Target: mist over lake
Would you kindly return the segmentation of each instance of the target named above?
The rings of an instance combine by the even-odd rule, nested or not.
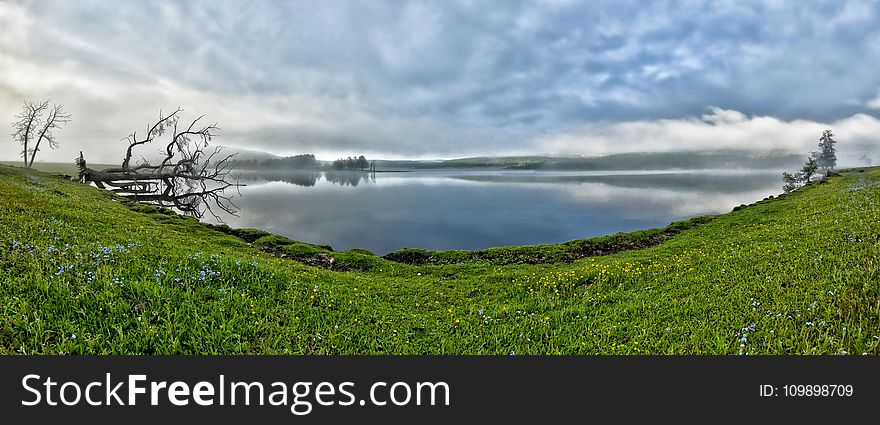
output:
[[[313,171],[268,173],[243,171],[240,177],[245,186],[235,201],[240,209],[237,217],[226,215],[221,216],[229,226],[259,228],[305,242],[331,245],[336,251],[362,247],[380,255],[404,248],[443,249],[478,249],[501,246],[553,243],[614,233],[666,226],[671,222],[701,215],[727,212],[737,205],[754,202],[779,191],[779,173],[775,171],[744,171],[699,170],[695,171],[595,172],[458,170],[435,170],[392,173],[331,172]]]

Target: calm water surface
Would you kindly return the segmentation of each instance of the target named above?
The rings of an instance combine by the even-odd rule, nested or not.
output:
[[[330,245],[336,250],[364,248],[380,255],[406,247],[433,249],[478,249],[497,246],[554,243],[612,233],[665,226],[671,222],[705,214],[729,212],[736,205],[752,202],[780,192],[779,173],[767,171],[616,172],[462,171],[429,171],[374,174],[305,172],[274,174],[245,172],[240,179],[245,184],[235,202],[240,208],[239,217],[223,216],[229,226],[259,228],[297,240]]]

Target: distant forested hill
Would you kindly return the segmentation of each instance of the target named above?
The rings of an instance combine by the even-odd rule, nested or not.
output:
[[[587,171],[697,169],[786,169],[799,167],[803,160],[803,155],[782,152],[738,151],[706,151],[694,152],[633,153],[591,157],[575,156],[518,156],[496,157],[474,157],[446,160],[376,160],[376,169],[383,171],[407,170],[456,169],[556,170]],[[292,156],[263,159],[247,159],[238,161],[238,168],[249,170],[307,170],[330,169],[331,162],[318,160],[312,153]]]
[[[635,153],[592,157],[521,156],[501,157],[475,157],[449,160],[427,161],[377,161],[377,168],[384,170],[391,169],[412,169],[485,168],[508,169],[549,170],[641,170],[737,168],[748,169],[770,169],[791,168],[803,161],[802,155],[780,152],[725,151],[701,152]]]
[[[246,160],[242,160],[238,161],[238,167],[242,169],[265,169],[274,170],[291,169],[300,170],[319,169],[321,164],[317,160],[313,154],[304,154],[292,156],[259,160],[254,159]]]

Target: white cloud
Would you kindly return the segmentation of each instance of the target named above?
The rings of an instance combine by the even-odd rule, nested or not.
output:
[[[159,108],[183,107],[190,114],[205,114],[222,128],[220,143],[281,153],[361,152],[390,157],[454,156],[568,151],[586,153],[740,146],[802,149],[816,130],[863,120],[854,114],[880,108],[880,97],[863,102],[880,83],[877,74],[880,40],[876,4],[854,0],[840,4],[722,2],[644,3],[638,2],[552,2],[541,4],[474,2],[414,3],[402,7],[392,2],[329,4],[319,1],[290,3],[255,0],[247,3],[210,2],[95,2],[86,7],[71,1],[0,2],[0,123],[18,111],[23,100],[52,97],[73,113],[73,122],[59,133],[63,149],[44,152],[44,160],[67,160],[80,149],[105,155],[96,162],[119,157],[117,141],[155,116]],[[736,110],[714,108],[700,118],[695,111],[707,105],[732,105]],[[5,158],[15,158],[11,149],[0,149]],[[747,116],[757,110],[773,116]]]
[[[871,115],[859,114],[830,122],[820,122],[804,120],[787,121],[767,116],[748,116],[739,111],[712,107],[709,112],[699,118],[693,117],[677,119],[644,120],[586,124],[540,138],[539,144],[544,152],[586,155],[598,155],[628,152],[661,152],[694,151],[724,149],[731,150],[783,150],[789,152],[806,154],[815,148],[822,130],[832,129],[838,141],[838,155],[842,162],[864,162],[863,157],[880,159],[880,120]]]
[[[163,109],[167,111],[182,106],[185,119],[204,114],[206,120],[217,123],[221,129],[218,143],[257,149],[283,154],[312,152],[324,157],[332,157],[356,149],[357,153],[378,154],[403,151],[419,156],[429,153],[437,143],[459,152],[476,154],[502,133],[476,128],[457,128],[428,116],[415,118],[377,117],[366,108],[351,100],[320,97],[305,93],[258,94],[254,93],[223,94],[194,88],[166,78],[138,81],[121,80],[92,72],[83,64],[71,61],[49,66],[34,59],[0,53],[0,91],[7,99],[0,103],[0,116],[13,117],[24,100],[50,98],[63,103],[73,118],[68,126],[58,131],[61,149],[41,153],[41,160],[67,162],[82,150],[93,163],[116,163],[126,148],[119,140],[134,131],[139,131]],[[13,149],[5,150],[5,159],[14,159]],[[475,140],[485,141],[484,145],[468,144]],[[27,93],[17,92],[17,88],[27,88]]]
[[[880,91],[878,91],[878,93],[876,97],[870,100],[865,103],[865,106],[872,109],[880,109]]]
[[[17,4],[10,2],[0,2],[0,51],[5,52],[20,52],[26,49],[27,45],[27,36],[32,27],[32,21],[26,11]]]

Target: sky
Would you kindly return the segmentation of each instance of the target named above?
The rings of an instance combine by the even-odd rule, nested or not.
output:
[[[68,162],[82,150],[90,163],[120,163],[126,146],[122,139],[135,130],[141,131],[163,111],[184,108],[184,118],[205,117],[220,127],[217,144],[284,155],[312,152],[324,159],[360,153],[372,158],[448,158],[481,155],[553,154],[558,155],[598,155],[615,153],[723,149],[783,150],[808,153],[826,128],[834,130],[842,158],[853,163],[880,160],[880,2],[874,1],[486,1],[53,1],[0,1],[0,116],[9,127],[0,159],[12,160],[18,157],[10,123],[25,100],[53,99],[73,115],[70,124],[57,132],[60,149],[40,152],[40,160]]]

